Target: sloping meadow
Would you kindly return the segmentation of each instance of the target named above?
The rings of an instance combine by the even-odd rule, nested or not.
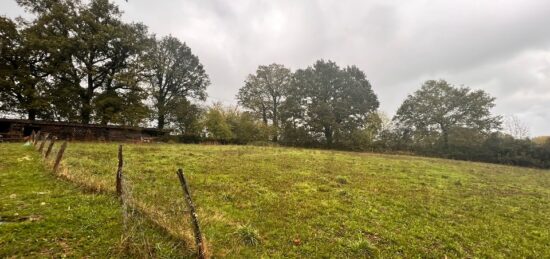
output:
[[[232,257],[366,257],[427,256],[440,257],[550,257],[550,171],[427,158],[269,147],[160,144],[124,144],[124,175],[125,191],[130,202],[173,235],[181,239],[192,249],[193,243],[190,221],[176,173],[177,168],[184,168],[196,204],[201,225],[210,255]],[[114,192],[117,163],[117,144],[69,143],[63,163],[65,176],[74,182],[95,190]]]

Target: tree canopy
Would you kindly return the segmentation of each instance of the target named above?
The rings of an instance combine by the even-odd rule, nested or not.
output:
[[[443,80],[429,80],[422,85],[421,89],[408,96],[398,110],[394,119],[402,126],[414,132],[415,137],[420,139],[437,134],[441,136],[442,143],[444,147],[448,147],[449,141],[449,135],[452,130],[458,128],[465,128],[474,130],[482,133],[486,133],[499,128],[501,121],[500,116],[493,116],[490,109],[494,107],[494,102],[495,98],[480,90],[474,91],[467,87],[455,87]]]
[[[4,17],[0,17],[0,100],[1,105],[0,110],[4,110],[16,112],[26,113],[28,119],[34,120],[38,116],[49,117],[48,104],[49,100],[47,79],[49,75],[50,56],[41,46],[37,36],[38,24],[28,24],[21,21],[16,22]]]
[[[35,78],[40,78],[48,87],[49,107],[40,107],[44,109],[49,108],[54,118],[71,121],[76,120],[86,124],[95,121],[105,124],[121,122],[135,124],[146,117],[146,110],[142,102],[143,96],[139,87],[142,55],[149,42],[146,28],[143,24],[125,23],[120,20],[121,13],[117,6],[106,0],[93,0],[84,2],[63,0],[59,1],[49,0],[39,1],[19,0],[18,3],[34,14],[36,19],[26,23],[30,26],[19,26],[14,30],[28,35],[21,56],[28,60],[40,58],[31,71],[36,73]],[[127,107],[135,112],[129,113],[123,112]],[[31,108],[28,118],[34,119]],[[20,84],[28,88],[35,84]],[[36,93],[38,88],[34,87]]]
[[[326,145],[331,146],[336,142],[341,142],[351,134],[368,126],[370,114],[375,112],[379,105],[378,99],[364,73],[355,66],[347,67],[343,70],[331,61],[318,60],[313,66],[304,69],[300,69],[295,72],[293,81],[284,107],[285,111],[285,122],[289,128],[302,128],[311,134],[314,139],[322,136]]]
[[[209,78],[204,69],[197,56],[193,55],[190,48],[173,36],[168,36],[159,41],[156,41],[147,57],[147,73],[148,83],[153,103],[153,111],[157,121],[157,127],[163,130],[168,116],[173,116],[172,111],[181,104],[177,102],[186,102],[188,98],[192,98],[202,100],[206,100],[206,88],[210,83]]]
[[[248,76],[243,87],[239,89],[237,96],[239,103],[244,107],[249,109],[262,119],[266,126],[270,120],[272,122],[273,130],[273,141],[277,142],[280,117],[280,106],[285,99],[292,79],[292,74],[290,70],[279,64],[272,64],[267,66],[259,66],[255,74]]]
[[[37,118],[88,123],[142,125],[148,117],[155,117],[159,128],[164,128],[165,123],[174,121],[175,117],[182,119],[181,107],[186,106],[189,99],[205,100],[209,79],[202,65],[187,45],[174,37],[168,36],[158,40],[147,32],[147,27],[139,23],[128,23],[121,20],[121,12],[116,5],[107,0],[74,1],[64,0],[46,0],[42,1],[18,0],[19,4],[34,15],[33,20],[16,22],[4,17],[0,18],[1,55],[0,60],[0,109],[15,113],[27,113],[27,118],[33,120]]]

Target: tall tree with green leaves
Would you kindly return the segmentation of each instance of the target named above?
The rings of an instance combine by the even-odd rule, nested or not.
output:
[[[478,90],[474,91],[467,87],[456,87],[448,83],[444,80],[429,80],[422,85],[421,89],[408,96],[398,110],[394,119],[398,122],[401,127],[407,128],[414,132],[416,136],[432,136],[437,133],[441,138],[444,147],[448,149],[449,143],[449,136],[451,131],[456,128],[464,128],[476,130],[477,132],[486,133],[499,128],[501,123],[501,117],[492,115],[491,110],[494,106],[495,98],[482,90]]]
[[[210,106],[205,114],[203,124],[208,135],[208,137],[222,142],[229,141],[233,139],[233,134],[231,130],[231,126],[228,121],[226,113],[223,107],[220,103],[216,103]]]
[[[205,112],[205,109],[196,104],[192,103],[188,100],[184,98],[175,102],[175,104],[170,113],[170,116],[168,120],[171,124],[175,126],[174,128],[179,134],[191,136],[199,136],[202,130],[201,119]]]
[[[355,131],[367,128],[369,123],[369,115],[375,112],[379,105],[378,100],[364,72],[354,66],[341,69],[335,62],[319,60],[312,66],[305,69],[297,70],[294,75],[294,79],[285,104],[285,123],[304,128],[314,136],[323,136],[325,145],[330,147],[346,138]]]
[[[117,29],[113,36],[119,38],[110,43],[110,48],[109,53],[110,59],[110,63],[106,64],[107,72],[105,80],[102,81],[101,93],[97,95],[96,101],[94,107],[98,115],[97,118],[101,124],[106,124],[110,122],[134,125],[142,121],[148,117],[148,109],[143,101],[147,98],[147,91],[140,85],[145,79],[144,74],[146,68],[144,64],[145,60],[145,51],[151,46],[152,41],[147,35],[147,30],[145,26],[141,24],[121,24]],[[121,111],[111,114],[107,111],[117,110]],[[125,112],[132,109],[132,113]]]
[[[140,24],[131,24],[125,23],[120,20],[121,13],[117,6],[106,0],[92,0],[87,2],[63,0],[46,0],[42,1],[18,0],[18,3],[36,15],[35,23],[40,26],[40,31],[44,45],[54,60],[51,67],[54,89],[51,90],[53,98],[52,102],[60,116],[70,120],[76,117],[83,123],[90,123],[100,112],[102,117],[95,120],[104,123],[113,122],[107,117],[109,109],[116,111],[116,107],[105,106],[105,104],[116,105],[121,102],[108,102],[95,100],[99,97],[108,97],[112,100],[126,97],[128,91],[139,90],[136,86],[141,54],[147,47],[147,32],[146,27]],[[96,108],[96,104],[102,104]],[[143,105],[138,102],[136,105]]]
[[[50,56],[40,45],[36,32],[38,24],[32,23],[26,23],[22,21],[17,22],[5,17],[0,17],[0,103],[2,103],[2,109],[10,112],[26,114],[29,120],[34,120],[39,116],[44,118],[49,117],[48,80],[49,73],[47,68]]]
[[[261,118],[266,126],[271,119],[273,129],[273,141],[276,142],[278,138],[278,134],[280,117],[280,106],[285,99],[292,79],[292,74],[290,70],[279,64],[272,64],[267,66],[259,66],[255,75],[249,75],[243,87],[239,89],[237,96],[239,103],[244,107],[251,110]]]
[[[198,57],[194,55],[189,47],[178,39],[171,36],[167,36],[158,41],[155,41],[146,61],[148,68],[147,80],[153,104],[152,109],[155,118],[157,122],[157,129],[163,129],[168,119],[175,107],[178,107],[178,102],[185,101],[189,99],[206,100],[206,89],[210,82],[209,78],[200,62]]]

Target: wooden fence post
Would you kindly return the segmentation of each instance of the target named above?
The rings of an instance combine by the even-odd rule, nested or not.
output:
[[[59,151],[58,152],[55,162],[53,170],[55,174],[56,173],[57,173],[58,168],[62,158],[67,145],[67,141],[65,141],[61,146]]]
[[[55,135],[54,137],[51,138],[49,145],[44,156],[46,158],[48,158],[49,155],[52,150],[53,147],[56,139]]]
[[[206,251],[201,232],[197,214],[196,213],[195,206],[192,200],[190,189],[182,169],[180,168],[177,172],[178,177],[184,193],[184,197],[189,208],[192,222],[194,230],[195,240],[197,246],[198,252],[198,258],[206,258]]]
[[[116,175],[116,192],[118,197],[122,197],[123,192],[122,183],[123,163],[124,165],[123,159],[123,155],[122,151],[123,149],[123,145],[119,145],[118,152],[118,167]]]
[[[45,143],[48,139],[49,135],[49,133],[46,133],[43,139],[43,141],[42,141],[38,150],[38,152],[42,153]]]
[[[34,136],[33,142],[33,146],[36,147],[37,144],[39,139],[40,139],[41,131],[39,130]]]
[[[30,142],[33,143],[34,143],[34,139],[35,139],[36,132],[33,130],[30,136]]]

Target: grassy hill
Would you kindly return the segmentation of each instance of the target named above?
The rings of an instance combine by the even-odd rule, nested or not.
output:
[[[550,257],[550,230],[547,226],[550,219],[550,171],[477,163],[415,157],[266,147],[162,144],[124,144],[125,170],[131,202],[175,237],[185,241],[188,247],[192,247],[192,237],[180,186],[175,173],[178,167],[184,168],[188,177],[210,253],[215,256],[240,257],[404,257]],[[117,144],[70,143],[67,150],[63,174],[68,180],[90,189],[114,193]]]
[[[120,203],[112,196],[83,192],[73,184],[56,178],[43,164],[39,155],[30,147],[25,147],[20,144],[0,144],[0,258],[60,258],[64,257],[79,258],[87,257],[96,258],[121,258],[150,256],[163,257],[179,257],[191,254],[178,241],[171,238],[138,215],[134,215],[128,223],[125,231]]]

